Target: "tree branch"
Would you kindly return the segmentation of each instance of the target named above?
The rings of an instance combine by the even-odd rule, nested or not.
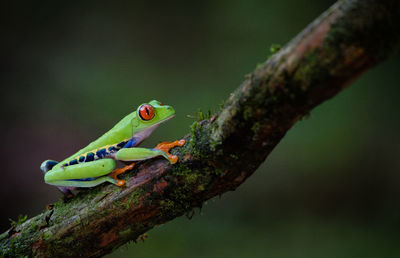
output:
[[[282,49],[254,71],[230,97],[223,108],[211,118],[193,124],[191,133],[185,136],[186,145],[172,151],[180,157],[179,162],[173,166],[163,159],[154,159],[143,163],[125,176],[127,187],[120,188],[107,184],[81,192],[69,202],[58,202],[50,209],[0,235],[0,248],[2,256],[101,256],[138,237],[152,228],[187,213],[207,200],[239,186],[255,171],[291,127],[318,104],[334,96],[362,73],[387,57],[400,46],[400,3],[396,0],[349,0],[336,3]]]

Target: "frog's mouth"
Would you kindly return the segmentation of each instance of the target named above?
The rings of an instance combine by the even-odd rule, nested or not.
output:
[[[143,130],[138,132],[131,137],[133,138],[137,141],[136,146],[138,145],[144,140],[151,135],[152,132],[156,129],[157,129],[159,125],[165,122],[174,117],[175,117],[175,114],[171,116],[163,120],[162,120],[155,124]]]

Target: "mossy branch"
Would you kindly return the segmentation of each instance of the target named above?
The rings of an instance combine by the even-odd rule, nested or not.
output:
[[[336,3],[282,49],[251,73],[238,89],[229,98],[222,109],[210,118],[193,124],[191,133],[186,136],[187,144],[172,151],[180,157],[178,164],[172,165],[162,159],[154,159],[143,163],[125,176],[127,187],[120,188],[107,184],[83,191],[69,202],[58,202],[50,209],[18,225],[14,226],[0,237],[1,256],[101,256],[130,241],[134,241],[150,229],[191,211],[194,207],[201,207],[203,202],[215,196],[236,188],[255,171],[291,127],[318,104],[334,96],[362,73],[386,58],[400,46],[400,5],[398,0],[349,0]]]

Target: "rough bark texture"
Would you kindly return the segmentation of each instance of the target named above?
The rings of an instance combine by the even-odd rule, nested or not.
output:
[[[230,97],[220,111],[211,118],[193,124],[191,133],[184,137],[187,141],[186,146],[172,150],[181,158],[175,166],[162,159],[155,159],[144,163],[125,175],[127,187],[120,188],[107,184],[84,191],[67,203],[57,202],[53,208],[14,227],[0,236],[0,248],[2,256],[101,256],[138,237],[155,226],[162,224],[201,206],[203,202],[215,196],[236,188],[252,174],[292,126],[318,104],[334,96],[362,73],[384,59],[399,47],[400,6],[397,0],[350,0],[337,2],[281,50],[256,69]]]

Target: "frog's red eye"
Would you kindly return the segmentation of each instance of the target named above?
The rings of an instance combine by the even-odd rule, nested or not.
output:
[[[152,119],[153,118],[155,114],[153,106],[152,106],[148,104],[143,104],[139,109],[139,117],[143,120],[147,121]]]

